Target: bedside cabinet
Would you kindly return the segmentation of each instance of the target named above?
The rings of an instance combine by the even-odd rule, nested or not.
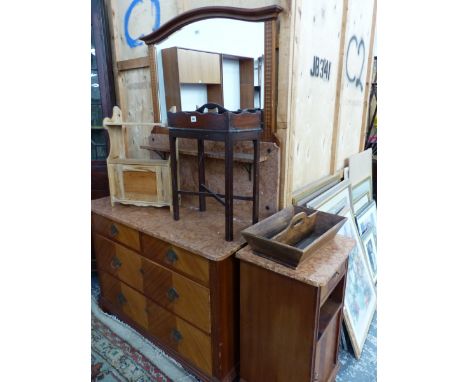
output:
[[[239,251],[236,256],[241,260],[240,269],[240,371],[241,381],[250,382],[266,381],[287,382],[311,382],[334,381],[339,367],[338,360],[338,351],[347,269],[347,257],[354,245],[354,241],[337,235],[333,240],[320,247],[315,254],[305,261],[295,270],[283,266],[257,255],[248,247]]]

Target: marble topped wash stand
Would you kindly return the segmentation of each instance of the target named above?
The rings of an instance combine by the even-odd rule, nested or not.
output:
[[[225,241],[225,217],[223,207],[208,199],[206,211],[202,212],[186,203],[182,203],[179,222],[174,220],[168,208],[141,207],[117,204],[112,208],[109,197],[92,201],[92,230],[101,287],[100,303],[103,309],[115,315],[132,326],[182,364],[184,368],[204,381],[232,381],[238,374],[239,350],[239,264],[234,255],[245,243],[240,234],[241,230],[251,225],[251,213],[236,214],[234,221],[234,240],[230,242]]]

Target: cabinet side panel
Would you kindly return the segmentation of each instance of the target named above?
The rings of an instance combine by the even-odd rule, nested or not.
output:
[[[311,375],[311,364],[316,323],[316,310],[318,301],[316,288],[285,277],[248,263],[241,262],[240,269],[240,331],[241,335],[240,344],[240,373],[243,380],[251,382],[256,381],[282,381],[309,382]]]
[[[233,255],[225,260],[218,262],[210,261],[211,306],[212,312],[212,332],[211,332],[213,344],[213,373],[220,381],[230,381],[237,373],[239,358],[239,272],[239,262]]]

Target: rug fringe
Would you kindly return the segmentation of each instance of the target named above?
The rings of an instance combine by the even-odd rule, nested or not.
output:
[[[161,349],[144,337],[134,329],[114,316],[102,311],[94,296],[92,296],[92,303],[91,310],[95,317],[101,321],[125,341],[130,344],[147,358],[164,373],[175,382],[195,382],[199,381],[198,379],[188,374],[188,373],[182,366],[182,365],[172,358]],[[129,333],[124,333],[126,329]],[[122,328],[124,331],[122,334]]]

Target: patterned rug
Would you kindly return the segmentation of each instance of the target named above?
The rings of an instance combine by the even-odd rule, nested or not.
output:
[[[160,349],[151,343],[130,327],[114,317],[103,312],[98,305],[95,299],[99,292],[93,291],[91,321],[92,325],[91,374],[91,382],[99,382],[194,382],[198,380],[191,376],[174,360],[167,355]]]

